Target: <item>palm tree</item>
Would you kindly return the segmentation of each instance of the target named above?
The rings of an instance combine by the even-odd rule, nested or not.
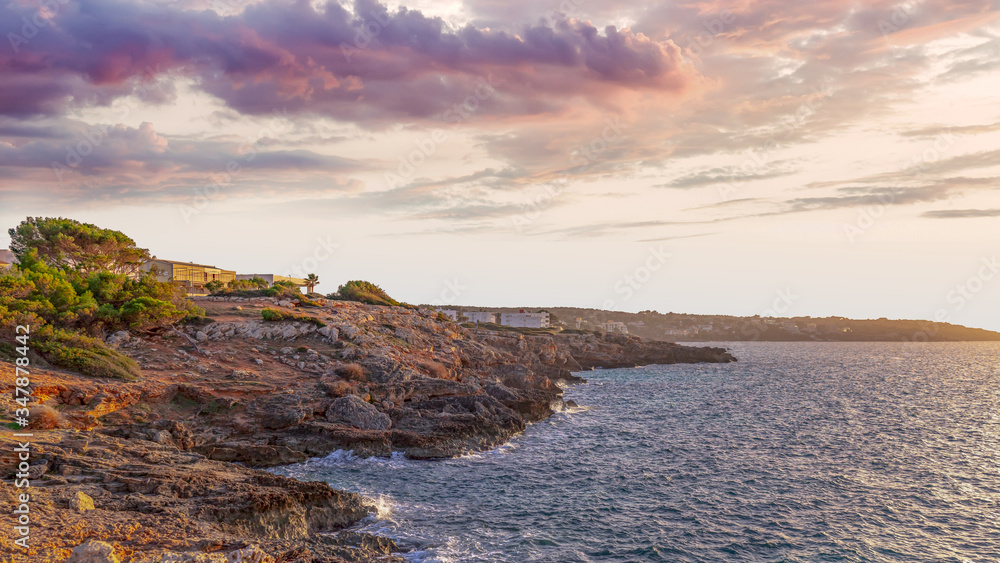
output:
[[[311,272],[305,279],[305,284],[308,290],[308,293],[313,293],[314,287],[320,283],[320,281],[317,275]]]

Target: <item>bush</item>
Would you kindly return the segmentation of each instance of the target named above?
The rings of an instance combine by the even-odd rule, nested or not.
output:
[[[347,282],[347,283],[339,287],[337,292],[327,295],[329,299],[361,302],[367,304],[389,306],[400,306],[401,303],[393,299],[383,290],[378,286],[370,282],[357,280]]]
[[[342,378],[349,381],[358,381],[363,382],[367,380],[366,371],[361,365],[354,363],[340,365],[335,369],[335,373]]]
[[[47,430],[59,428],[67,426],[65,419],[60,412],[49,406],[45,405],[37,405],[29,410],[30,429],[37,430]]]
[[[304,322],[309,323],[321,328],[327,326],[322,321],[316,318],[305,315],[300,315],[292,313],[288,313],[270,308],[266,308],[262,310],[263,320],[273,322]]]
[[[87,376],[133,381],[139,378],[140,370],[135,361],[108,347],[96,339],[64,331],[58,330],[53,332],[50,338],[34,342],[34,346],[48,362],[56,366],[72,370]]]
[[[231,290],[256,290],[265,289],[268,287],[268,283],[262,278],[256,276],[248,280],[240,279],[231,281],[227,284],[227,288]]]
[[[222,290],[224,286],[222,282],[218,280],[213,280],[206,283],[204,287],[211,294],[215,294]]]
[[[434,378],[443,379],[448,378],[448,371],[446,367],[440,363],[435,361],[425,361],[417,364],[417,367],[429,375]]]
[[[322,306],[321,304],[308,298],[303,296],[298,297],[298,301],[301,306],[308,307],[316,308]]]
[[[245,289],[234,287],[230,289],[220,290],[216,295],[226,297],[261,298],[272,297],[287,299],[300,299],[303,295],[294,284],[287,282],[277,282],[273,287],[257,289]]]

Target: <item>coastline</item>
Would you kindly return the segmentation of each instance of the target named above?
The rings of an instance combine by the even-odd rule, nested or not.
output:
[[[531,423],[545,419],[564,406],[561,382],[583,381],[571,371],[665,363],[735,361],[723,348],[695,348],[619,335],[530,335],[463,328],[428,311],[335,302],[311,309],[263,299],[200,300],[215,322],[152,335],[115,334],[111,341],[143,367],[143,378],[137,382],[97,380],[45,367],[34,372],[34,393],[45,406],[38,410],[32,483],[35,536],[26,561],[61,561],[88,550],[107,561],[265,561],[398,561],[398,547],[384,538],[342,531],[367,517],[375,509],[362,496],[335,490],[324,483],[297,482],[262,470],[351,449],[357,456],[389,456],[398,451],[413,459],[449,458],[499,447]],[[290,322],[263,322],[258,311],[266,306],[309,318]],[[0,490],[13,503],[14,488],[6,482]]]

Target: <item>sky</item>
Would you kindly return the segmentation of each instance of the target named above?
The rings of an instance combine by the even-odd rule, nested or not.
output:
[[[373,281],[401,301],[442,305],[567,306],[712,314],[933,319],[1000,331],[1000,1],[847,2],[564,0],[463,0],[398,3],[261,0],[0,0],[0,223],[5,230],[29,216],[63,216],[123,231],[160,258],[207,263],[244,273],[318,274],[325,294],[351,278]]]

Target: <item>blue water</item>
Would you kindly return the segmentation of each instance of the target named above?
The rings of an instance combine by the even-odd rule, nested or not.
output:
[[[741,361],[734,364],[677,365],[584,372],[590,383],[570,387],[566,395],[583,407],[536,424],[501,449],[455,460],[358,459],[344,452],[277,471],[299,478],[317,480],[379,498],[380,517],[364,528],[393,537],[410,550],[412,561],[569,562],[624,561],[772,562],[813,561],[1000,562],[1000,343],[735,343],[727,345]]]

